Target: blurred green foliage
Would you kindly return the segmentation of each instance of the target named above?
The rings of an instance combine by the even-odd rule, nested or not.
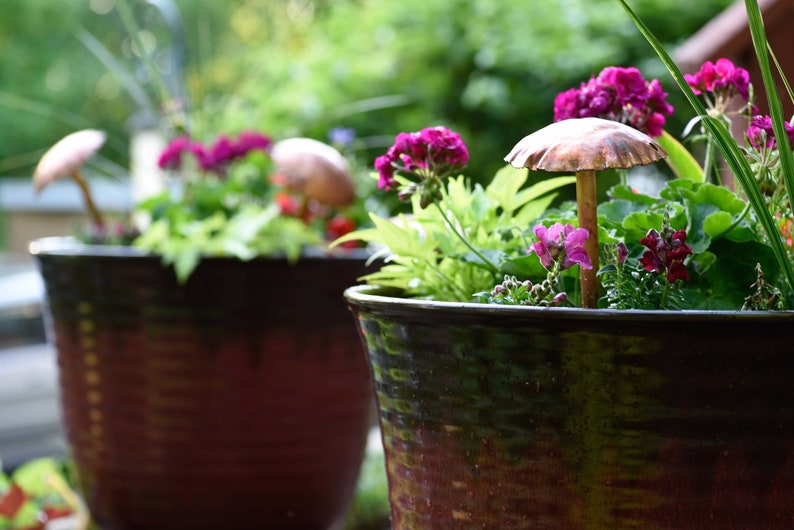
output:
[[[552,0],[547,2],[468,0],[176,0],[184,21],[188,65],[183,79],[188,90],[189,129],[199,138],[254,127],[278,138],[300,134],[324,140],[332,127],[349,127],[357,131],[356,149],[361,158],[369,162],[389,145],[397,132],[441,123],[461,133],[473,153],[469,174],[487,176],[502,164],[502,158],[519,138],[552,121],[552,100],[557,93],[578,84],[608,65],[637,65],[649,77],[659,77],[670,92],[675,92],[660,63],[614,0]],[[44,148],[75,128],[95,127],[107,130],[111,139],[103,153],[124,167],[131,119],[136,109],[123,86],[76,37],[83,28],[98,39],[140,80],[147,81],[114,4],[123,0],[30,0],[0,3],[0,96],[5,126],[0,129],[0,174],[28,174]],[[675,46],[728,4],[731,0],[634,0],[631,5],[664,42]],[[165,73],[174,72],[170,46],[182,40],[169,31],[159,12],[141,0],[130,0],[157,63]],[[671,131],[679,132],[688,116],[671,119]]]

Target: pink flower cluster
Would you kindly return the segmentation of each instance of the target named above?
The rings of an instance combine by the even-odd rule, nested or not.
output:
[[[746,133],[749,143],[755,150],[760,151],[763,149],[773,149],[778,145],[774,136],[771,116],[756,115],[752,119]],[[785,121],[785,127],[789,143],[794,146],[794,125]]]
[[[699,71],[694,74],[685,74],[685,80],[697,96],[708,91],[719,99],[726,100],[737,94],[746,102],[749,100],[750,80],[748,71],[740,67],[736,67],[729,59],[721,58],[714,63],[707,61],[702,65]]]
[[[573,88],[557,95],[554,104],[554,122],[572,118],[596,117],[620,122],[631,126],[651,136],[661,136],[666,121],[665,117],[673,114],[673,107],[666,100],[667,95],[662,89],[661,83],[657,80],[647,81],[636,67],[607,67],[578,88]]]
[[[647,249],[639,260],[643,267],[647,271],[666,275],[667,280],[672,283],[679,279],[689,281],[689,276],[684,261],[686,257],[692,254],[692,249],[686,243],[686,230],[663,230],[662,234],[653,228],[640,241]]]
[[[418,176],[422,180],[434,178],[443,178],[463,168],[469,162],[469,153],[467,147],[458,134],[440,126],[409,133],[403,132],[397,135],[394,145],[387,150],[386,154],[377,158],[374,165],[379,174],[378,187],[387,191],[398,187],[394,177],[396,171]]]
[[[533,232],[538,239],[530,248],[530,252],[536,252],[544,268],[549,270],[556,262],[559,266],[559,270],[565,270],[577,264],[586,269],[591,269],[592,265],[584,246],[589,234],[588,230],[581,228],[577,228],[569,224],[556,223],[549,227],[538,225],[533,228]]]
[[[256,150],[269,151],[272,144],[271,139],[259,133],[250,131],[243,131],[235,139],[225,135],[219,136],[212,144],[208,146],[184,136],[179,137],[170,142],[160,155],[158,162],[159,167],[163,169],[181,169],[183,153],[189,153],[194,156],[199,167],[202,171],[215,173],[220,175],[224,174],[229,164],[235,160],[244,157],[251,151]]]

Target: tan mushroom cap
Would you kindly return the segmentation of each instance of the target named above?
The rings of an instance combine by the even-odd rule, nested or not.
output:
[[[653,163],[666,157],[667,153],[657,142],[647,135],[625,124],[605,119],[588,117],[565,120],[553,123],[521,139],[504,159],[514,167],[555,172],[592,170],[597,171],[609,168],[626,168]]]
[[[323,204],[331,206],[342,206],[350,204],[355,199],[355,190],[348,162],[335,148],[322,142],[308,138],[289,138],[275,143],[271,149],[271,156],[275,163],[278,171],[283,175],[287,187]]]
[[[53,145],[41,158],[34,172],[33,180],[34,190],[38,192],[57,179],[71,175],[100,149],[104,145],[106,138],[106,133],[102,131],[93,129],[85,129],[67,135]]]

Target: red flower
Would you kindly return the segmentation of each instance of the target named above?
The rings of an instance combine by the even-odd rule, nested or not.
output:
[[[342,236],[355,230],[356,226],[355,222],[351,219],[342,215],[336,215],[328,221],[326,227],[328,239],[332,241]],[[358,241],[349,241],[339,245],[345,248],[353,248],[358,246]]]
[[[304,209],[303,204],[301,200],[285,192],[281,192],[275,195],[274,199],[279,208],[282,215],[293,217],[301,217]]]
[[[645,270],[659,274],[665,274],[668,281],[672,283],[680,279],[686,281],[690,280],[684,262],[685,258],[692,254],[692,249],[686,243],[686,230],[663,230],[662,234],[652,228],[646,236],[639,241],[648,248],[639,260]]]

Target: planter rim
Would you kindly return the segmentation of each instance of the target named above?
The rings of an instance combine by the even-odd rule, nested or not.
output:
[[[135,259],[161,259],[160,255],[146,252],[139,248],[129,245],[109,245],[87,244],[72,236],[56,236],[36,239],[30,242],[28,246],[28,252],[34,256],[87,256]],[[360,260],[369,258],[372,254],[369,250],[361,248],[338,251],[330,251],[318,247],[316,248],[305,248],[298,261],[308,259]],[[286,257],[281,255],[261,256],[253,259],[269,261],[285,261]],[[226,256],[203,256],[202,259],[222,259],[240,261],[238,257]]]
[[[502,305],[470,302],[448,302],[400,297],[400,290],[368,285],[357,285],[346,288],[344,295],[349,305],[366,307],[370,309],[393,312],[404,310],[442,312],[446,314],[518,318],[529,317],[540,319],[558,319],[587,321],[601,319],[634,321],[645,320],[677,322],[683,317],[704,321],[723,322],[727,319],[731,320],[746,321],[759,319],[794,322],[794,311],[687,310],[642,310],[590,309],[571,307],[545,307]]]

